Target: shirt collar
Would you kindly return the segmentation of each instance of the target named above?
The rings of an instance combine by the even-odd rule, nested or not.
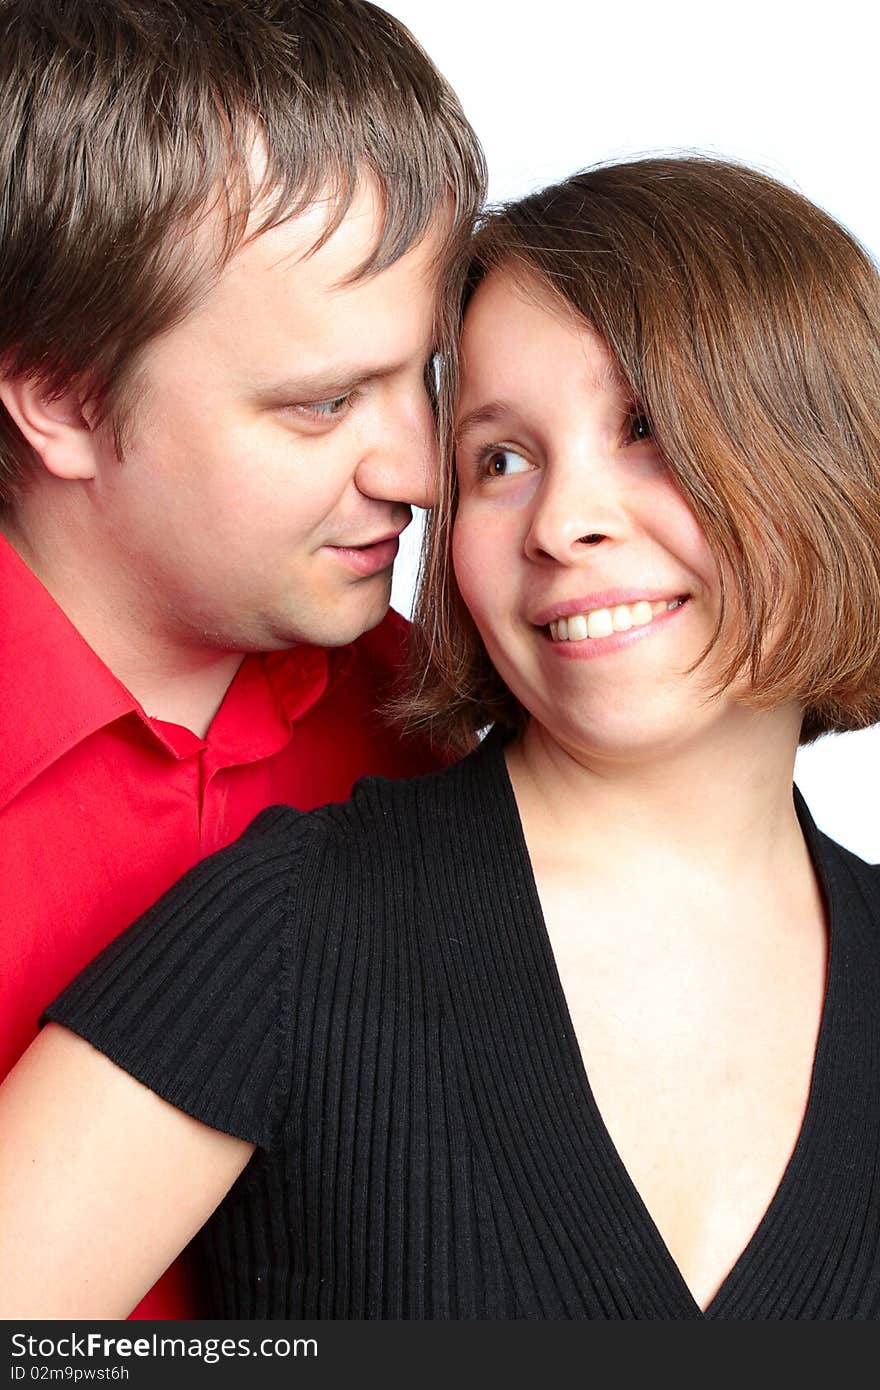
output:
[[[241,665],[200,747],[205,753],[205,772],[208,777],[217,768],[254,762],[272,756],[288,743],[293,726],[324,694],[336,666],[336,653],[305,645],[283,651],[247,656]]]
[[[38,579],[4,538],[0,535],[0,601],[3,659],[0,663],[0,807],[4,806],[35,777],[76,743],[113,720],[138,708],[137,702],[83,638]]]
[[[292,727],[346,670],[352,654],[348,647],[332,652],[306,645],[286,651],[247,656],[242,663],[204,740],[186,729],[149,717],[129,690],[112,673],[5,538],[0,535],[0,605],[4,658],[0,665],[0,809],[38,775],[92,733],[125,716],[134,716],[144,736],[157,740],[177,760],[205,752],[211,769],[253,762],[272,755],[289,741]]]

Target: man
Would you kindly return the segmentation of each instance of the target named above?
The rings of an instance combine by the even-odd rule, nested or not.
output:
[[[305,808],[346,795],[358,775],[417,771],[427,754],[386,729],[377,714],[402,657],[403,623],[387,612],[392,562],[411,504],[429,501],[435,429],[427,385],[438,337],[438,288],[454,272],[483,187],[482,156],[453,95],[405,30],[378,8],[346,0],[0,0],[0,595],[3,653],[0,681],[0,1062],[4,1074],[34,1037],[39,1013],[71,976],[198,859],[231,841],[264,806],[284,800]],[[182,1317],[193,1309],[185,1277],[177,1268],[144,1301],[135,1317]]]

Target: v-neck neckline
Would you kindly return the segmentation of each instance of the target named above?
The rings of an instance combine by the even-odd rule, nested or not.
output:
[[[577,1038],[546,923],[520,812],[506,762],[503,742],[496,734],[476,754],[492,759],[497,788],[507,809],[512,836],[501,836],[502,852],[510,858],[509,869],[525,889],[529,912],[540,941],[541,951],[561,1021],[571,1049],[571,1059],[580,1087],[580,1095],[571,1096],[573,1105],[585,1106],[611,1168],[626,1192],[634,1213],[650,1240],[659,1264],[666,1269],[684,1317],[707,1321],[724,1316],[724,1310],[734,1302],[741,1283],[765,1249],[791,1191],[810,1162],[812,1139],[818,1120],[819,1098],[827,1093],[826,1077],[833,1040],[832,1017],[841,954],[840,923],[830,876],[820,854],[817,829],[796,786],[793,790],[796,812],[824,899],[828,928],[828,953],[825,988],[807,1102],[794,1147],[778,1184],[754,1230],[705,1308],[701,1308],[676,1262],[656,1222],[629,1173],[609,1131],[595,1097]]]

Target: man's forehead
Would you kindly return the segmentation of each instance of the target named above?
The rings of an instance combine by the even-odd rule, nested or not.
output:
[[[437,245],[427,241],[377,273],[352,281],[350,271],[361,263],[371,244],[370,207],[362,203],[319,251],[304,256],[321,216],[317,213],[265,231],[237,251],[188,316],[147,354],[163,373],[171,369],[191,378],[204,378],[205,374],[244,386],[253,397],[269,404],[283,404],[285,400],[329,399],[346,394],[361,382],[386,375],[431,356],[438,308]]]
[[[384,220],[382,197],[374,179],[367,177],[360,180],[341,215],[340,194],[333,190],[325,190],[305,207],[273,219],[273,225],[266,231],[265,224],[270,211],[264,200],[256,203],[250,214],[245,231],[244,244],[255,243],[279,228],[285,228],[285,247],[279,259],[294,264],[310,259],[319,253],[330,241],[338,238],[347,250],[359,249],[367,256],[380,239]]]
[[[318,249],[313,246],[333,215],[328,200],[312,204],[303,212],[255,234],[241,243],[217,275],[206,266],[204,289],[188,315],[146,353],[146,359],[192,378],[211,372],[246,385],[258,398],[327,399],[344,394],[360,381],[385,374],[432,352],[447,228],[443,219],[423,240],[385,268],[357,279],[355,274],[373,249],[381,228],[382,207],[377,188],[366,183],[356,194],[341,223]],[[204,242],[193,253],[208,256]]]
[[[386,199],[380,184],[368,170],[363,172],[349,194],[326,187],[304,206],[285,211],[270,190],[256,198],[234,250],[221,269],[220,278],[246,274],[295,273],[327,292],[354,284],[393,265],[398,258],[422,259],[426,275],[436,282],[443,264],[454,210],[450,199],[439,204],[428,226],[381,269],[370,268],[386,230]],[[223,259],[222,248],[229,229],[218,207],[205,229],[219,260]],[[412,258],[409,253],[420,251],[427,254]]]
[[[271,294],[280,292],[300,299],[304,305],[311,302],[324,304],[329,299],[371,295],[375,283],[377,299],[391,282],[406,283],[412,292],[436,291],[440,280],[446,226],[440,221],[416,244],[388,266],[368,274],[363,273],[382,235],[381,210],[371,197],[356,198],[338,226],[323,239],[334,210],[326,204],[312,205],[304,212],[258,233],[242,243],[224,267],[215,285],[222,291]]]

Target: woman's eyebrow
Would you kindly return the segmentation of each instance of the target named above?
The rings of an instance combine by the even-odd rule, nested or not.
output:
[[[510,415],[510,407],[504,401],[491,401],[466,413],[455,425],[455,439],[460,440],[468,433],[483,425],[495,424]]]

